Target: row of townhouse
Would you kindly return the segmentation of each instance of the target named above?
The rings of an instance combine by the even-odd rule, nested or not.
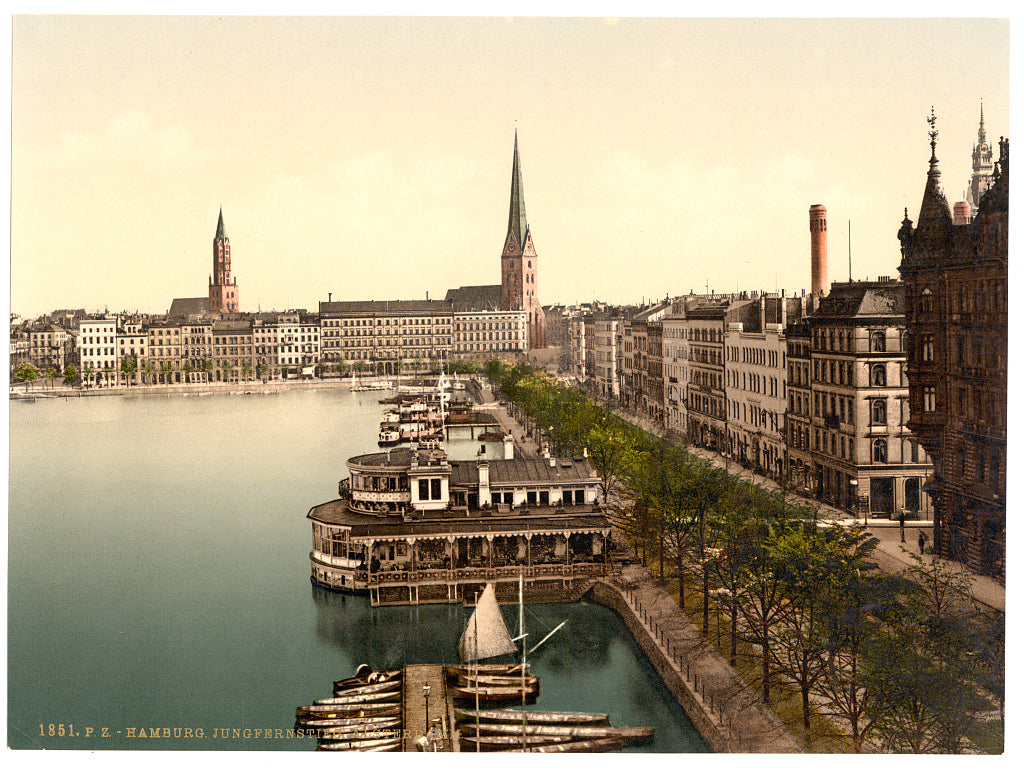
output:
[[[874,281],[834,283],[828,296],[787,297],[783,294],[689,295],[642,308],[614,308],[569,320],[568,338],[579,337],[582,349],[593,353],[593,365],[584,366],[584,385],[588,390],[650,421],[678,439],[719,452],[723,456],[806,495],[858,514],[889,518],[930,516],[930,500],[922,491],[932,463],[908,428],[909,417],[903,284],[885,277]]]
[[[319,314],[298,310],[275,313],[231,314],[211,318],[207,313],[182,311],[188,301],[177,301],[167,316],[116,314],[77,318],[70,328],[48,323],[11,325],[11,375],[23,364],[30,363],[42,372],[52,366],[62,373],[67,365],[76,365],[83,383],[90,387],[279,379],[313,374],[317,367],[333,373],[365,369],[389,374],[430,361],[442,363],[463,358],[519,357],[528,349],[527,311],[502,311],[493,296],[500,287],[464,287],[442,301],[320,302]]]

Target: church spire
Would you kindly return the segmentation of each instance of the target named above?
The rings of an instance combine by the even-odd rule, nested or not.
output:
[[[215,235],[215,239],[228,240],[225,230],[223,219],[222,207],[221,206],[219,213],[218,221]]]
[[[518,135],[516,129],[515,136],[509,214],[508,235],[514,236],[516,245],[520,251],[524,248],[527,234],[529,229],[526,216],[522,179],[518,149]]]
[[[939,180],[941,175],[936,154],[936,148],[938,132],[935,127],[936,120],[933,106],[930,117],[926,120],[930,126],[929,134],[931,147],[931,155],[927,180],[918,222],[918,235],[929,234],[943,235],[948,234],[952,221],[949,204],[941,188]]]

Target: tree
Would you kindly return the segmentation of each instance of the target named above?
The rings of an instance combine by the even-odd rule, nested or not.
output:
[[[223,373],[225,382],[228,381],[234,369],[233,363],[229,360],[224,359],[221,363],[221,369]]]
[[[83,380],[91,386],[91,385],[95,384],[93,380],[94,376],[94,371],[93,367],[91,363],[86,363],[83,368]]]
[[[52,390],[54,381],[60,374],[59,370],[55,366],[51,366],[46,369],[45,377],[50,381],[50,386]]]
[[[156,369],[156,367],[154,363],[148,360],[143,364],[143,370],[145,374],[149,384],[154,384],[154,376]]]
[[[243,376],[246,381],[250,380],[252,376],[253,370],[252,364],[247,361],[242,364],[242,370]],[[321,367],[318,366],[318,376],[320,376],[319,371]]]
[[[915,554],[910,554],[916,563],[905,571],[907,589],[902,602],[885,615],[886,628],[871,641],[865,675],[873,695],[869,702],[869,712],[876,722],[876,733],[894,751],[961,753],[963,738],[987,703],[978,691],[974,679],[978,648],[975,629],[971,623],[970,577],[938,561],[927,562]]]
[[[33,365],[29,363],[21,365],[16,372],[16,378],[18,382],[24,382],[29,383],[29,385],[39,379],[40,375],[38,369]]]
[[[184,379],[187,381],[190,375],[193,371],[193,367],[190,361],[185,361],[182,367],[182,371],[184,375]]]
[[[213,371],[214,367],[213,361],[209,359],[205,359],[200,363],[200,368],[203,373],[207,375],[207,380],[208,382]]]
[[[78,369],[73,365],[70,364],[65,367],[63,374],[64,383],[71,385],[78,381],[79,377]]]
[[[586,437],[586,444],[591,464],[600,477],[604,502],[607,503],[611,486],[632,462],[633,447],[621,425],[621,421],[610,419],[603,414],[598,423],[591,428]]]
[[[172,383],[173,377],[174,367],[171,362],[168,361],[161,364],[161,374],[163,378],[164,384],[169,385]]]
[[[121,362],[120,369],[121,373],[125,375],[125,381],[127,386],[131,386],[131,380],[138,370],[138,363],[137,359],[134,355],[130,355],[123,358]]]
[[[265,363],[262,362],[257,365],[257,371],[260,378],[265,382],[269,371],[269,366]]]
[[[804,728],[810,730],[810,697],[819,680],[826,674],[828,655],[832,639],[828,616],[833,610],[834,592],[847,585],[862,571],[868,569],[867,557],[874,546],[866,544],[863,532],[833,525],[823,537],[816,530],[795,526],[787,528],[769,547],[780,571],[786,601],[780,614],[779,629],[775,636],[773,655],[780,670],[798,685],[801,691]]]
[[[109,388],[111,375],[112,375],[114,370],[109,364],[105,364],[102,369],[105,382]]]

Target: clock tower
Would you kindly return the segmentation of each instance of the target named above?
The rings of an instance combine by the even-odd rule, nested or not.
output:
[[[545,318],[538,299],[538,260],[526,216],[517,137],[516,131],[514,148],[508,228],[501,257],[502,283],[502,310],[522,310],[527,312],[529,349],[539,349],[547,347]]]
[[[210,314],[235,313],[239,312],[239,298],[237,280],[231,277],[231,251],[230,242],[224,229],[222,209],[219,214],[217,228],[213,244],[213,271],[209,281],[209,310]]]

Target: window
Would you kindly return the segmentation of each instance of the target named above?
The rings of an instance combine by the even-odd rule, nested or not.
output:
[[[431,494],[431,500],[441,500],[441,479],[435,478],[430,480]]]
[[[923,394],[923,411],[927,413],[932,413],[936,411],[936,386],[924,386],[922,390]]]
[[[419,500],[425,500],[429,499],[429,488],[430,484],[428,479],[420,479],[418,483],[419,493]]]
[[[925,362],[930,362],[934,360],[934,335],[930,334],[924,334],[921,338],[921,360]]]
[[[929,313],[933,312],[933,296],[930,289],[927,288],[922,291],[920,301],[920,312],[925,313]]]
[[[881,364],[872,365],[871,372],[871,385],[877,387],[881,387],[886,385],[886,370],[885,365]]]
[[[872,454],[873,462],[880,463],[887,463],[887,444],[886,439],[878,438],[872,444]]]
[[[878,425],[884,425],[886,422],[886,401],[882,399],[873,400],[871,409],[872,423]]]
[[[871,351],[876,352],[884,352],[886,349],[885,333],[880,331],[871,333],[870,342],[871,340]]]

